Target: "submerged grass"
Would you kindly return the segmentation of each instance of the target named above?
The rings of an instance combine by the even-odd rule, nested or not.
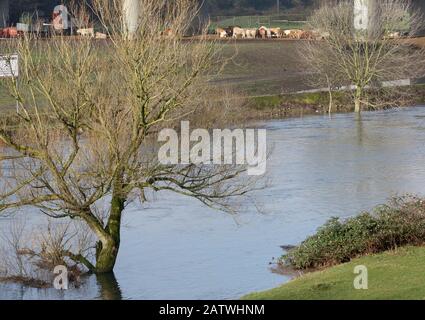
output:
[[[274,118],[278,117],[283,118],[288,117],[301,116],[311,114],[321,114],[328,113],[329,109],[329,96],[328,92],[306,92],[300,93],[274,95],[267,95],[252,97],[249,98],[248,107],[262,114],[266,118]],[[397,101],[398,98],[396,90],[393,96],[387,97],[388,103],[375,108],[369,107],[364,110],[369,111],[390,108],[395,104],[400,107],[420,105],[425,103],[425,85],[419,84],[409,87],[403,88],[404,92],[408,94],[402,100]],[[350,94],[342,91],[332,92],[333,100],[332,113],[354,112],[354,106]]]

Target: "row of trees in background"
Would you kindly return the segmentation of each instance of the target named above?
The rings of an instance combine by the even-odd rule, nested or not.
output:
[[[276,12],[278,0],[198,0],[199,4],[202,4],[203,15],[215,16],[220,15],[224,16],[229,15],[250,15]],[[39,17],[46,18],[50,18],[54,7],[59,4],[70,4],[72,0],[15,0],[10,2],[10,21],[14,24],[20,21],[22,16],[26,15],[30,15],[30,16],[36,12]],[[304,9],[314,4],[318,4],[319,0],[279,0],[279,6],[281,10],[294,9],[304,10]]]
[[[252,14],[257,14],[265,12],[269,12],[277,7],[277,0],[200,0],[198,1],[204,5],[205,12],[212,16],[217,15],[229,15]],[[11,3],[11,8],[10,16],[12,21],[18,21],[22,13],[37,11],[42,15],[48,16],[56,5],[63,3],[65,4],[70,1],[52,0],[13,0]],[[281,10],[282,9],[289,9],[306,7],[319,2],[316,0],[279,0]]]
[[[10,2],[10,20],[15,23],[19,21],[24,14],[32,14],[36,12],[43,17],[52,16],[53,8],[57,5],[61,3],[61,1],[55,0],[14,0]]]
[[[205,0],[200,2],[204,2],[205,10],[210,16],[223,15],[248,15],[266,13],[271,13],[272,11],[276,11],[278,2],[277,0]],[[315,0],[279,0],[279,5],[281,10],[299,8],[301,10],[320,1]]]

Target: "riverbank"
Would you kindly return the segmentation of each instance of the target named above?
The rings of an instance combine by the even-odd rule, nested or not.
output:
[[[305,115],[320,114],[325,114],[329,112],[329,93],[325,92],[304,92],[291,94],[257,96],[248,98],[247,106],[255,116],[265,119],[269,119],[295,117],[301,117]],[[378,107],[365,107],[365,111],[373,111],[392,108],[394,103],[398,107],[406,107],[414,105],[420,105],[425,103],[425,85],[419,84],[402,89],[408,94],[398,103],[393,102],[398,98],[396,92],[393,99],[388,97],[389,102]],[[332,93],[333,104],[331,113],[341,113],[354,112],[354,106],[351,98],[346,92],[338,91]]]
[[[287,249],[285,254],[279,259],[276,270],[289,270],[297,272],[300,277],[278,288],[265,292],[250,295],[246,298],[263,299],[420,299],[425,298],[425,287],[419,289],[417,284],[422,282],[425,278],[421,271],[425,255],[425,207],[423,198],[408,195],[400,197],[394,197],[387,204],[377,206],[369,212],[363,212],[358,215],[343,219],[337,218],[331,218],[323,225],[317,229],[316,233],[308,237],[297,246]],[[353,282],[359,272],[355,272],[356,266],[363,266],[362,273],[362,283],[366,285],[367,290],[355,290]]]
[[[404,247],[393,251],[389,251],[379,254],[354,259],[350,262],[321,271],[306,274],[272,290],[250,294],[241,299],[254,300],[336,300],[389,299],[396,300],[403,299],[425,299],[425,274],[423,270],[423,264],[425,260],[425,247]],[[354,266],[365,265],[368,271],[368,290],[354,290],[353,282],[355,277]]]
[[[329,92],[310,92],[249,96],[235,92],[229,101],[225,101],[217,100],[214,107],[203,109],[199,109],[192,115],[190,120],[206,126],[213,125],[218,126],[237,123],[241,124],[261,120],[269,120],[291,118],[312,115],[321,115],[329,113]],[[404,99],[399,99],[396,91],[393,98],[388,96],[389,104],[383,104],[378,107],[365,107],[363,111],[374,111],[393,108],[391,107],[407,107],[425,104],[425,84],[419,84],[403,88],[404,92]],[[7,98],[5,93],[0,91],[0,121],[6,125],[9,129],[15,128],[19,121],[12,102]],[[333,104],[332,113],[345,113],[354,112],[354,105],[350,96],[347,92],[339,91],[332,93]],[[223,104],[229,104],[231,104],[223,108]],[[210,100],[216,100],[212,96]]]

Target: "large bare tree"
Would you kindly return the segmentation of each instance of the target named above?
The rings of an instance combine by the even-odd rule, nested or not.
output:
[[[361,111],[363,106],[373,106],[367,97],[369,92],[385,94],[389,91],[394,91],[398,83],[402,84],[399,80],[409,79],[424,76],[424,51],[412,46],[401,38],[414,37],[424,25],[424,20],[420,11],[414,9],[409,0],[389,0],[365,1],[364,4],[370,3],[364,12],[356,12],[353,0],[344,0],[340,1],[329,1],[314,12],[309,21],[309,27],[324,38],[320,41],[313,41],[305,42],[300,52],[304,61],[312,72],[313,82],[317,85],[329,87],[343,87],[352,94],[356,113]]]
[[[6,80],[6,84],[18,104],[13,131],[6,123],[0,130],[0,139],[6,146],[0,155],[0,163],[4,169],[1,177],[0,210],[6,212],[17,208],[34,207],[51,217],[77,219],[86,223],[97,237],[95,261],[90,261],[80,252],[65,251],[64,255],[97,273],[104,273],[113,271],[120,245],[121,220],[126,205],[133,199],[145,200],[145,190],[170,190],[199,200],[209,206],[229,211],[232,197],[245,194],[255,186],[246,180],[238,177],[246,169],[240,166],[218,166],[198,164],[162,165],[155,156],[152,146],[160,129],[190,112],[203,95],[211,66],[217,63],[217,47],[202,37],[195,40],[182,39],[197,13],[196,0],[159,1],[155,0],[141,0],[137,15],[138,24],[129,28],[122,0],[95,0],[92,8],[109,36],[109,40],[97,42],[90,38],[72,40],[61,36],[48,40],[40,40],[28,35],[10,44],[10,51],[18,53],[20,61],[20,75],[18,80],[13,78]],[[99,210],[104,203],[108,203],[106,211]]]

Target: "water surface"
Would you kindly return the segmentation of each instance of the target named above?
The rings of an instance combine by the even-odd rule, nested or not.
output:
[[[258,125],[268,129],[268,143],[273,146],[273,152],[268,162],[268,171],[273,180],[269,188],[257,192],[253,195],[257,208],[252,205],[235,219],[225,214],[207,209],[193,199],[184,198],[168,193],[159,194],[146,206],[130,206],[125,213],[121,249],[115,271],[115,277],[98,278],[91,276],[81,288],[61,292],[51,289],[29,289],[18,285],[0,284],[0,299],[108,299],[112,298],[133,299],[228,299],[237,298],[252,291],[268,289],[287,281],[288,277],[271,273],[269,269],[269,261],[282,253],[280,245],[297,244],[332,216],[347,217],[385,202],[392,195],[408,193],[425,194],[425,107],[416,107],[407,109],[365,113],[360,121],[354,114],[342,114],[331,117],[313,116],[304,118],[265,122]],[[33,220],[42,219],[35,214]]]

